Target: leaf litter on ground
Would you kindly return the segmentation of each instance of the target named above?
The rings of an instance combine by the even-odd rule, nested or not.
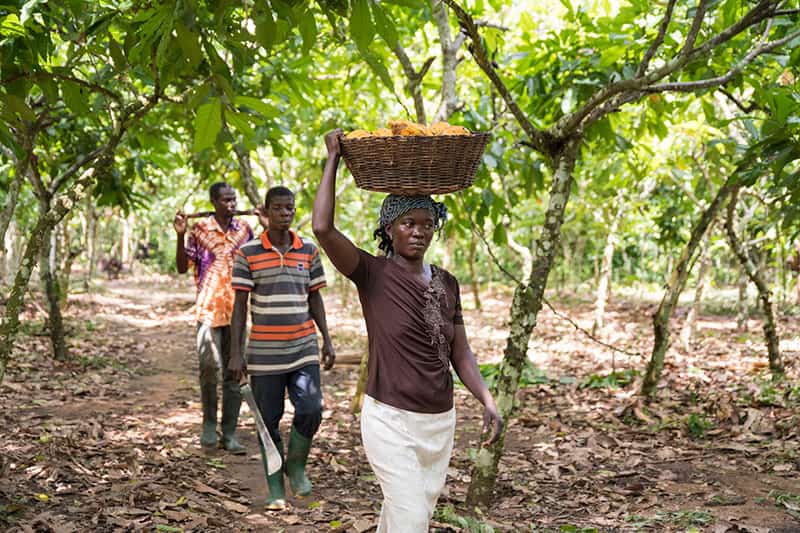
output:
[[[100,296],[80,295],[67,308],[72,360],[64,363],[50,359],[48,338],[37,333],[21,337],[0,391],[3,431],[0,449],[0,526],[18,530],[167,531],[309,531],[370,531],[377,524],[381,492],[366,460],[350,405],[358,366],[342,365],[324,374],[325,416],[312,450],[309,468],[315,488],[312,500],[289,497],[289,510],[278,514],[260,509],[266,493],[252,422],[242,413],[239,433],[249,452],[244,458],[202,451],[196,443],[200,419],[190,319],[191,288],[170,281],[127,280],[109,283]],[[574,530],[655,531],[720,530],[732,523],[742,530],[787,531],[796,526],[800,493],[798,452],[800,391],[797,387],[800,319],[782,316],[779,331],[789,348],[783,350],[789,379],[776,384],[767,379],[764,349],[755,342],[742,345],[732,316],[700,316],[699,335],[690,354],[673,345],[667,353],[663,383],[654,401],[645,402],[635,394],[644,359],[610,353],[545,309],[530,345],[530,368],[515,417],[510,421],[493,504],[479,516],[465,506],[472,457],[478,445],[482,409],[463,388],[456,388],[458,423],[455,449],[441,503],[433,528],[443,531],[559,531]],[[509,294],[500,291],[485,299],[483,311],[473,310],[465,294],[465,315],[471,344],[490,380],[504,349]],[[648,320],[643,304],[620,299],[609,306],[610,321],[600,335],[631,352],[649,353]],[[358,351],[366,345],[363,323],[351,294],[329,294],[326,302],[335,345]],[[574,296],[560,299],[571,317],[587,328],[592,322],[591,304]],[[28,308],[23,320],[43,322],[40,309]],[[288,403],[284,431],[292,413]]]

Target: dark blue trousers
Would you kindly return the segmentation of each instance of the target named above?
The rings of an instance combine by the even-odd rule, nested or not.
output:
[[[279,430],[279,423],[284,413],[284,399],[287,392],[294,409],[293,425],[300,435],[309,439],[313,437],[320,425],[322,417],[322,396],[320,374],[320,366],[315,364],[305,366],[287,373],[272,375],[254,375],[250,377],[252,390],[261,415],[276,446],[279,450],[283,450]]]

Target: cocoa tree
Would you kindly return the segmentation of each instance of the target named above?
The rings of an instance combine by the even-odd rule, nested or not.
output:
[[[500,96],[526,138],[525,144],[545,157],[552,172],[544,225],[531,248],[534,259],[532,274],[515,288],[510,317],[510,330],[496,390],[497,402],[502,414],[507,417],[512,413],[531,334],[536,324],[570,195],[575,167],[580,155],[581,144],[590,128],[624,106],[648,96],[669,92],[702,94],[709,89],[739,80],[746,69],[756,67],[765,55],[795,40],[800,34],[795,28],[772,23],[788,21],[797,13],[781,11],[782,2],[763,0],[745,10],[704,1],[687,9],[676,9],[676,1],[669,1],[654,33],[634,23],[647,15],[636,6],[624,6],[612,21],[600,30],[589,17],[571,9],[571,28],[581,28],[583,32],[571,31],[573,50],[558,49],[561,55],[568,55],[578,66],[552,74],[562,92],[557,95],[561,110],[549,106],[543,114],[541,97],[531,97],[526,84],[510,83],[498,64],[497,49],[490,49],[473,16],[453,0],[443,0],[451,7],[470,42],[469,49],[473,58]],[[504,443],[502,437],[499,442],[478,452],[468,497],[470,504],[485,503],[491,496]],[[518,64],[503,65],[513,71],[513,79],[534,77],[538,70],[547,68],[546,52],[556,56],[546,40],[531,37],[526,43],[529,56]],[[657,383],[663,363],[657,360],[668,341],[668,330],[656,329],[653,361],[645,382]],[[705,216],[693,231],[692,239],[699,242],[711,218]],[[735,183],[731,178],[716,205],[720,207]],[[608,42],[611,34],[629,36],[625,42]],[[672,282],[682,282],[689,271],[684,266]],[[669,317],[662,312],[654,315],[654,327]],[[604,54],[616,54],[612,61],[603,61]],[[552,124],[547,128],[537,127],[544,119]],[[571,84],[579,77],[584,83],[579,86]],[[533,50],[545,50],[543,55],[532,54]],[[681,259],[688,266],[690,257]]]

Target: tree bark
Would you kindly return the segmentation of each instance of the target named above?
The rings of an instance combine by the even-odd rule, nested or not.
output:
[[[56,262],[55,253],[57,246],[55,241],[56,233],[53,228],[43,230],[41,253],[39,264],[40,277],[46,297],[48,310],[48,324],[53,356],[56,360],[65,361],[69,359],[69,355],[65,335],[65,331],[61,309],[61,297],[58,276],[54,268]],[[40,218],[47,215],[41,213]]]
[[[363,398],[365,393],[368,374],[368,351],[365,351],[360,362],[355,394],[351,403],[351,413],[355,414],[359,414],[361,411],[363,403]]]
[[[19,232],[16,223],[12,220],[7,229],[3,242],[5,253],[3,257],[3,276],[0,281],[4,285],[10,285],[13,279],[13,273],[18,269],[19,248],[18,244],[19,238]]]
[[[264,198],[260,193],[257,185],[253,177],[251,160],[249,150],[243,145],[237,143],[233,145],[239,165],[239,170],[240,178],[246,195],[254,208],[264,204]]]
[[[34,227],[31,231],[20,266],[15,277],[14,283],[6,305],[5,315],[0,323],[0,385],[13,349],[14,342],[18,333],[20,324],[19,317],[23,301],[30,278],[44,244],[44,238],[77,202],[82,200],[87,195],[96,173],[93,167],[83,173],[80,178],[75,181],[66,193],[57,198],[48,212],[40,214]]]
[[[23,132],[18,136],[18,139],[24,156],[16,161],[14,177],[9,186],[6,196],[5,204],[0,215],[0,243],[5,243],[5,235],[12,220],[23,182],[29,171],[33,156],[33,147],[38,132],[38,128],[34,128],[29,131]]]
[[[441,0],[431,0],[432,15],[438,30],[442,55],[442,85],[440,105],[435,115],[435,121],[446,121],[451,117],[458,107],[458,100],[456,90],[457,77],[456,70],[458,64],[457,53],[463,42],[464,37],[460,33],[456,39],[452,41],[448,14]]]
[[[613,257],[615,248],[617,244],[619,227],[625,207],[625,203],[621,195],[617,195],[617,208],[612,219],[603,253],[601,268],[597,287],[595,304],[594,321],[591,334],[596,335],[598,331],[602,329],[604,325],[604,316],[607,299],[613,271]]]
[[[568,283],[570,289],[575,289],[582,281],[582,268],[587,241],[587,237],[582,233],[577,236],[574,249],[571,255],[571,261],[568,263],[564,262],[568,269],[569,282]]]
[[[753,262],[748,252],[737,235],[734,223],[736,206],[738,199],[739,188],[737,186],[732,193],[727,209],[727,215],[725,223],[726,232],[729,243],[740,264],[750,280],[757,287],[761,308],[764,315],[764,323],[763,328],[768,354],[769,364],[773,380],[778,380],[782,378],[785,372],[779,348],[779,339],[775,323],[773,307],[771,300],[771,293],[764,279],[763,273]]]
[[[650,360],[647,366],[640,391],[642,395],[649,396],[653,395],[659,382],[664,364],[664,358],[670,342],[669,322],[680,295],[690,273],[692,261],[696,251],[713,220],[726,202],[738,180],[738,175],[734,173],[730,175],[718,191],[714,199],[703,213],[698,221],[693,227],[689,241],[684,248],[682,254],[673,268],[660,304],[652,319],[654,334],[654,342]]]
[[[468,249],[468,266],[470,274],[472,291],[476,310],[481,310],[482,306],[479,288],[479,281],[475,266],[475,259],[477,246],[475,238],[470,238]]]
[[[567,243],[566,245],[562,244],[556,252],[557,256],[561,255],[560,267],[554,275],[556,276],[555,284],[559,297],[560,297],[566,288],[568,283],[568,272],[572,263],[573,259],[572,247]]]
[[[748,279],[746,274],[740,266],[738,271],[737,286],[737,330],[741,332],[748,332],[749,308],[747,295]]]
[[[521,377],[527,358],[528,344],[542,305],[547,279],[552,268],[566,208],[571,190],[574,168],[580,144],[579,137],[567,141],[560,152],[552,155],[556,165],[550,190],[544,225],[540,236],[533,244],[533,265],[530,276],[524,284],[519,284],[515,290],[510,315],[510,333],[501,364],[495,396],[500,415],[507,421],[514,408]],[[480,449],[472,471],[472,480],[468,490],[467,502],[470,507],[480,504],[485,504],[490,500],[497,474],[498,464],[503,451],[505,434],[505,429],[495,444]]]
[[[776,240],[777,256],[777,263],[774,271],[775,277],[774,285],[777,287],[777,305],[779,309],[784,307],[787,301],[786,282],[785,251],[785,240],[782,235],[780,229],[780,225],[776,225],[777,236]]]
[[[39,276],[45,296],[48,310],[47,320],[52,349],[52,354],[55,359],[61,361],[66,361],[69,357],[67,350],[61,305],[61,298],[58,280],[57,263],[56,258],[58,246],[57,247],[56,229],[58,220],[52,225],[42,229],[42,241],[39,260]],[[50,187],[46,186],[40,174],[37,160],[33,159],[31,162],[29,176],[39,203],[39,219],[45,218],[51,209],[52,199],[62,181],[54,179],[49,183]]]
[[[69,220],[75,211],[70,211],[58,226],[61,230],[62,237],[61,241],[62,245],[61,252],[62,261],[59,270],[61,274],[59,279],[61,296],[62,309],[66,309],[68,305],[68,298],[71,291],[71,275],[74,262],[86,249],[82,247],[82,243],[73,243],[73,234],[70,230]],[[81,222],[83,229],[79,235],[83,235],[85,231],[85,218],[81,216]]]
[[[131,221],[132,213],[123,218],[120,218],[120,222],[122,229],[120,252],[120,260],[125,267],[130,267],[130,263],[132,263],[132,257],[133,229],[134,223]]]
[[[0,243],[5,243],[5,236],[11,223],[25,174],[27,171],[27,163],[18,162],[16,168],[15,175],[10,184],[7,192],[5,205],[0,215]],[[8,250],[3,249],[6,254]]]
[[[701,247],[697,278],[698,278],[692,305],[688,313],[680,334],[681,343],[685,352],[691,351],[691,345],[696,334],[696,330],[697,316],[699,312],[706,283],[711,260],[709,251],[710,245],[711,228],[709,228],[703,240]]]
[[[86,212],[87,224],[86,241],[85,245],[87,252],[87,273],[84,282],[84,288],[88,291],[93,278],[96,265],[97,255],[97,248],[96,244],[97,238],[97,234],[98,216],[90,196],[87,200],[87,208]]]

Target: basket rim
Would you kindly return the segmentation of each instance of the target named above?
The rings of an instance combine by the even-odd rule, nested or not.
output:
[[[373,135],[354,138],[341,137],[340,141],[350,143],[348,142],[366,141],[378,139],[426,139],[449,138],[460,138],[467,139],[477,137],[489,136],[492,133],[488,131],[476,131],[471,133],[468,135],[393,135],[377,136]]]

